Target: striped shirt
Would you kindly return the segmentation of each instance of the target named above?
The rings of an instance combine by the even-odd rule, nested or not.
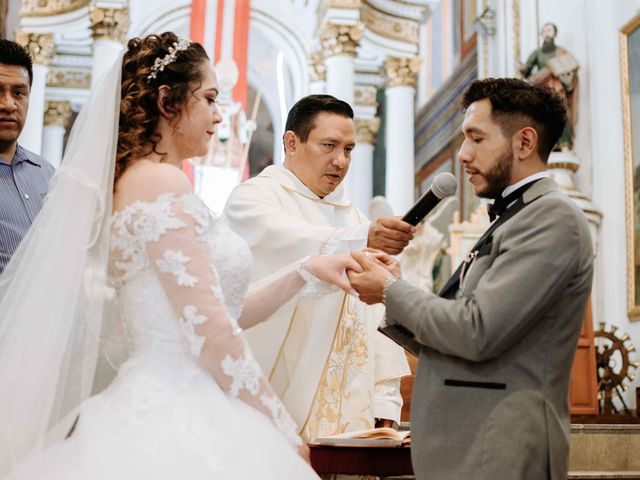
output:
[[[11,164],[6,163],[0,159],[0,274],[4,269],[8,262],[35,219],[42,206],[44,198],[47,194],[49,181],[55,171],[54,167],[41,157],[17,145],[16,151]]]

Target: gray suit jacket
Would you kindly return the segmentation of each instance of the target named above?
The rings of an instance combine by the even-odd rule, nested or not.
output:
[[[593,267],[593,247],[588,224],[583,212],[548,179],[541,179],[523,195],[524,208],[494,231],[489,245],[475,261],[454,299],[447,299],[426,293],[399,279],[389,289],[386,299],[388,325],[405,327],[421,346],[413,393],[411,419],[413,464],[418,479],[449,480],[567,480],[570,428],[568,396],[572,363],[591,287]]]

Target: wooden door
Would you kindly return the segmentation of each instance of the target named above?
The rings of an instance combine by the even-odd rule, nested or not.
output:
[[[572,376],[570,390],[570,413],[573,415],[598,415],[596,356],[592,316],[591,302],[589,301],[579,339],[572,369]]]
[[[414,379],[414,377],[418,362],[418,358],[405,351],[411,372],[411,375],[402,379],[401,384],[401,394],[403,398],[403,407],[401,413],[401,422],[409,422],[410,418],[410,412]]]

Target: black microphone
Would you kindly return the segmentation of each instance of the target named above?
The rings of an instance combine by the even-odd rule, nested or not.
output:
[[[453,195],[457,189],[457,181],[455,176],[450,173],[444,172],[439,174],[435,177],[429,190],[420,197],[420,198],[402,218],[403,221],[415,226],[430,212],[435,208],[440,201],[446,197]]]

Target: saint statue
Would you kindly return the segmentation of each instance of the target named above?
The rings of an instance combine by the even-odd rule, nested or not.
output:
[[[565,48],[555,45],[555,38],[558,32],[556,24],[551,23],[544,23],[541,32],[543,43],[541,47],[533,51],[529,56],[525,64],[519,66],[519,70],[525,79],[533,83],[549,87],[562,96],[565,100],[568,112],[568,121],[564,131],[554,150],[569,150],[573,147],[574,129],[577,119],[577,90],[578,78],[577,73],[579,66],[575,58]]]

